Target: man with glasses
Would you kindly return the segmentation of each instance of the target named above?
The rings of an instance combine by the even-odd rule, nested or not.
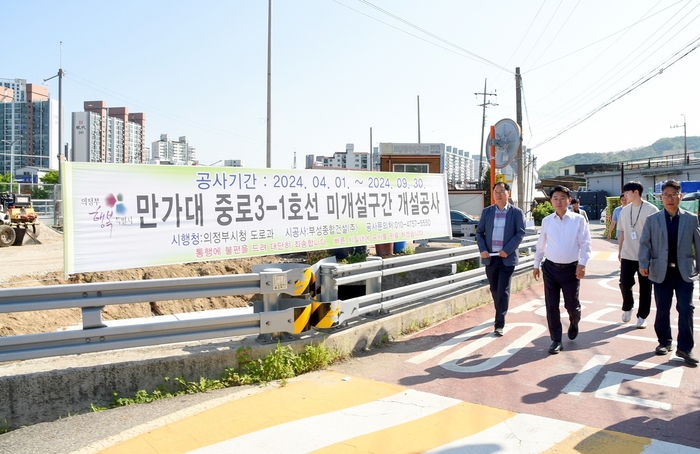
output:
[[[638,259],[641,274],[648,277],[653,283],[657,310],[654,327],[659,344],[654,351],[658,355],[668,354],[672,349],[672,338],[670,314],[674,292],[678,314],[678,333],[676,355],[684,360],[687,365],[696,367],[699,359],[691,352],[694,346],[693,331],[693,319],[694,311],[693,298],[694,282],[697,278],[700,267],[700,230],[697,215],[679,208],[682,195],[680,184],[674,180],[668,180],[662,186],[662,201],[665,209],[648,217],[642,233]]]
[[[550,193],[550,201],[556,211],[543,219],[534,259],[533,277],[539,281],[541,267],[542,269],[545,291],[545,302],[548,326],[552,343],[549,349],[549,354],[558,354],[562,349],[562,327],[560,311],[560,293],[563,293],[565,307],[569,315],[568,338],[574,340],[580,331],[578,326],[581,316],[581,307],[579,299],[580,280],[585,276],[585,267],[591,255],[591,238],[587,223],[583,217],[567,209],[571,200],[569,189],[562,186],[555,186]]]
[[[621,210],[617,225],[619,234],[618,239],[618,258],[620,262],[620,273],[619,286],[622,296],[622,320],[625,324],[630,321],[634,303],[633,288],[635,284],[635,275],[637,275],[639,283],[639,301],[636,326],[641,329],[647,326],[646,319],[650,313],[652,288],[649,279],[640,273],[638,257],[640,240],[645,223],[648,217],[658,211],[655,206],[641,198],[644,188],[640,181],[629,181],[623,187],[623,192],[628,204]]]
[[[477,242],[488,279],[496,313],[494,327],[494,334],[499,337],[503,335],[506,314],[509,306],[511,280],[514,269],[519,260],[518,248],[525,235],[525,224],[523,211],[509,203],[510,187],[507,183],[499,182],[493,186],[493,191],[495,203],[482,211],[476,231]]]

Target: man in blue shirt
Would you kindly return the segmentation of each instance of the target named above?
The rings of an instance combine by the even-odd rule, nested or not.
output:
[[[618,228],[615,235],[617,240],[619,237],[619,229],[618,222],[620,213],[627,204],[627,200],[624,193],[620,196],[620,201],[621,205],[617,206],[613,211],[610,225],[608,229],[607,238],[611,240],[612,232],[617,226]]]

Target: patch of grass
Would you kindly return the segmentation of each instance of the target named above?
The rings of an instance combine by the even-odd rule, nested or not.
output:
[[[113,401],[109,408],[114,408],[128,405],[152,402],[181,395],[198,393],[236,386],[256,384],[263,384],[276,380],[282,380],[282,386],[286,385],[286,380],[305,373],[326,368],[335,362],[345,359],[338,350],[329,350],[324,343],[306,345],[301,353],[295,354],[290,345],[284,346],[278,343],[276,349],[262,359],[252,360],[250,347],[242,347],[237,350],[239,369],[227,368],[219,379],[211,379],[202,377],[197,381],[187,381],[182,377],[178,377],[173,380],[166,376],[164,380],[170,384],[160,384],[151,394],[144,390],[139,390],[134,397],[120,397],[116,391],[113,392]],[[91,405],[91,411],[101,411],[107,408]]]
[[[6,433],[10,431],[10,427],[6,419],[5,419],[3,423],[4,424],[0,424],[0,434],[2,434]]]
[[[463,261],[457,262],[457,273],[459,273],[467,271],[478,268],[478,258],[473,258],[475,259],[471,259]]]
[[[341,260],[341,264],[349,264],[365,262],[369,253],[366,249],[364,251],[360,251],[353,253],[349,254],[345,259]]]
[[[399,254],[407,255],[411,255],[415,254],[415,247],[409,246],[408,246],[399,252],[401,253]]]
[[[374,345],[377,347],[383,347],[387,345],[390,341],[390,337],[388,333],[384,333],[381,337]]]
[[[329,250],[319,250],[315,251],[311,251],[307,252],[307,264],[312,265],[321,260],[322,259],[329,257],[332,255]]]
[[[404,328],[401,332],[402,335],[407,335],[412,334],[419,331],[421,329],[416,321],[411,321],[408,326],[404,327]]]

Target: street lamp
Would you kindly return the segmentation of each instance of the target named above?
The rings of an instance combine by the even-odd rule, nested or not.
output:
[[[13,187],[14,165],[14,147],[15,143],[19,142],[21,139],[8,140],[3,140],[1,141],[7,144],[10,144],[10,188],[9,192],[13,192]]]
[[[685,159],[686,164],[688,164],[687,145],[686,124],[686,118],[684,114],[680,114],[683,116],[684,120],[682,127],[683,127],[684,131],[684,161]],[[673,125],[675,126],[671,126],[671,128],[676,128],[681,127],[681,125]]]

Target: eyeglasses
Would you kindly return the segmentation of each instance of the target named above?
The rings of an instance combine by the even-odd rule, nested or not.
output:
[[[662,197],[667,199],[671,199],[676,198],[680,195],[678,192],[673,192],[675,193],[669,193],[671,194],[666,193],[662,194]]]

